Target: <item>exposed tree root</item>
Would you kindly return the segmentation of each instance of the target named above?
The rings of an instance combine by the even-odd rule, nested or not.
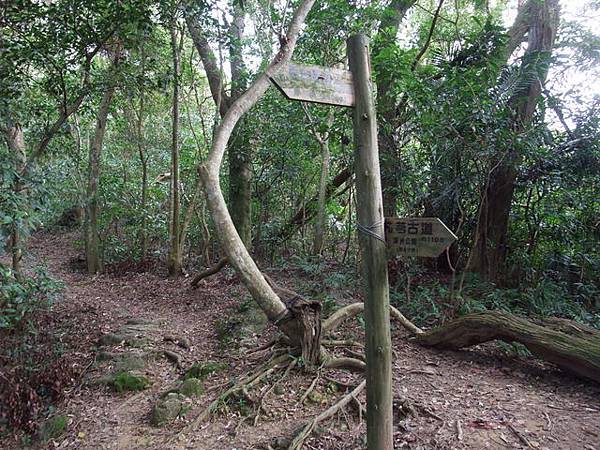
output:
[[[171,438],[169,441],[171,443],[178,438],[178,436],[184,435],[197,429],[201,423],[208,419],[211,415],[227,402],[227,400],[241,394],[245,397],[251,400],[248,393],[248,389],[260,382],[263,377],[266,377],[276,370],[282,363],[289,362],[288,369],[291,370],[290,365],[295,364],[295,362],[290,355],[286,354],[275,356],[266,363],[246,376],[238,382],[233,384],[212,402],[189,424],[183,429]]]
[[[337,402],[326,410],[309,421],[296,436],[288,447],[288,450],[294,450],[299,449],[312,432],[317,424],[331,417],[348,404],[349,402],[357,399],[357,395],[366,387],[366,381],[362,381],[353,391],[343,397]]]
[[[365,362],[355,358],[345,357],[340,357],[336,358],[332,358],[328,360],[323,364],[323,368],[330,369],[344,369],[355,372],[362,373],[366,370],[366,366]]]
[[[316,377],[315,377],[298,402],[298,404],[302,404],[314,389],[316,386],[320,378],[320,373],[318,373]]]
[[[260,417],[261,411],[267,412],[264,406],[264,401],[270,392],[272,392],[275,387],[288,376],[292,369],[296,366],[297,360],[293,359],[288,365],[285,371],[281,377],[267,389],[263,395],[261,396],[257,405],[254,420],[254,426],[256,426]]]
[[[323,322],[322,329],[323,335],[333,332],[342,322],[359,314],[364,311],[364,303],[358,302],[339,309],[326,320]],[[390,305],[390,314],[392,318],[396,320],[411,333],[417,335],[423,333],[423,331],[411,322],[398,310],[394,307]]]
[[[163,350],[163,353],[168,360],[173,363],[176,367],[180,369],[181,367],[181,363],[182,359],[181,355],[175,352],[168,350]]]
[[[221,257],[216,264],[209,268],[199,273],[194,277],[190,283],[191,287],[197,288],[199,283],[204,279],[217,273],[225,267],[228,263],[228,257]]]
[[[331,347],[359,347],[364,348],[364,344],[361,343],[353,340],[329,340],[323,339],[322,342],[323,345]]]

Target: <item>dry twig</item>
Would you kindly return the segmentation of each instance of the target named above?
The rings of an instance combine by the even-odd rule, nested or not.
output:
[[[329,408],[308,422],[300,432],[294,439],[288,448],[288,450],[294,450],[299,449],[318,423],[331,417],[342,408],[355,398],[366,386],[366,381],[362,381],[352,392],[346,395]]]

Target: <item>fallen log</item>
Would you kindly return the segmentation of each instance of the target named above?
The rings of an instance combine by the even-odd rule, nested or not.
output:
[[[541,326],[522,318],[503,312],[491,311],[466,315],[415,337],[417,343],[441,349],[459,349],[494,340],[500,340],[508,343],[515,342],[521,343],[533,354],[542,359],[555,364],[560,368],[600,383],[600,331],[561,319],[548,326]]]

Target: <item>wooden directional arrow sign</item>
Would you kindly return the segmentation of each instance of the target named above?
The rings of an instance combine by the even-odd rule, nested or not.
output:
[[[437,257],[457,239],[453,232],[447,228],[445,224],[438,218],[393,218],[385,217],[385,225],[386,243],[389,255],[393,255],[427,257]]]
[[[351,72],[347,70],[308,65],[300,65],[293,63],[288,63],[275,75],[271,79],[286,97],[293,100],[297,100],[342,106],[354,106],[354,91]]]

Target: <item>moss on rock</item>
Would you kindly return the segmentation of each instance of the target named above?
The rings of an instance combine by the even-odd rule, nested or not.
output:
[[[195,378],[203,380],[210,375],[218,372],[222,371],[227,368],[227,364],[222,362],[212,361],[201,362],[195,363],[187,370],[183,378],[186,380],[190,378]]]
[[[135,391],[140,391],[146,388],[150,384],[148,379],[144,376],[140,375],[135,375],[128,372],[120,372],[114,376],[111,383],[113,387],[116,392]]]
[[[200,379],[196,378],[186,378],[183,382],[179,388],[178,387],[178,392],[183,395],[187,397],[193,397],[201,395],[204,391],[204,387],[203,383]]]

